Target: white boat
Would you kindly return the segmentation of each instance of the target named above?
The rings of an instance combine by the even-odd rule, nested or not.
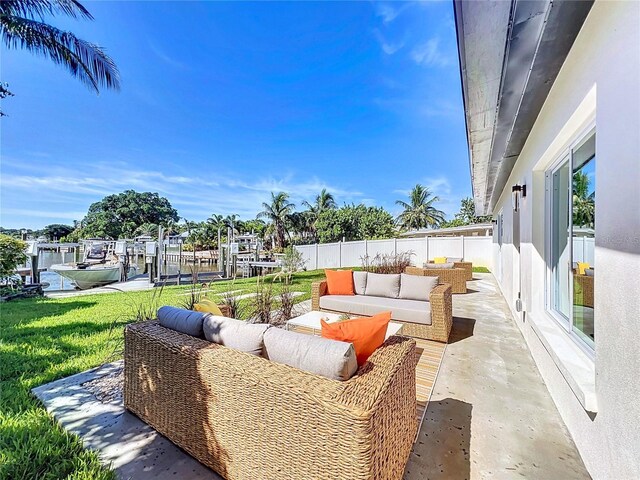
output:
[[[87,246],[84,262],[52,265],[49,269],[72,281],[78,289],[87,289],[106,285],[117,282],[123,279],[123,271],[125,267],[117,255],[115,255],[107,242],[96,242]]]

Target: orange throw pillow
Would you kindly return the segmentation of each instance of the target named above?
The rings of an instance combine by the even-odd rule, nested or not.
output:
[[[358,365],[361,366],[365,363],[371,354],[384,343],[388,325],[391,319],[391,311],[379,313],[371,317],[358,318],[339,322],[328,323],[321,319],[321,336],[325,338],[352,343],[356,353]]]
[[[353,274],[352,270],[325,270],[325,273],[327,281],[327,290],[329,295],[354,295],[354,287]]]

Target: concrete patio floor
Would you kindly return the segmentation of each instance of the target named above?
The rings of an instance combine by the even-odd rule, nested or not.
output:
[[[453,296],[454,326],[425,417],[406,470],[405,480],[530,478],[535,479],[586,479],[590,477],[537,369],[523,338],[492,275],[474,273],[474,281],[468,282],[469,294]]]
[[[447,347],[420,432],[407,466],[405,480],[448,479],[520,478],[569,480],[590,478],[545,386],[521,335],[491,274],[475,274],[475,280],[469,283],[470,294],[454,296],[454,325],[451,342]],[[117,362],[35,388],[34,392],[63,426],[81,436],[86,447],[99,451],[104,462],[110,463],[121,479],[221,479],[217,475],[182,451],[137,418],[124,410],[120,398],[103,404],[86,387],[87,383],[120,368],[122,363]],[[298,310],[310,309],[310,302],[303,302]]]

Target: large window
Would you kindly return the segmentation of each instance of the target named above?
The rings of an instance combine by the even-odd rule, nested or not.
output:
[[[568,331],[589,347],[593,348],[595,339],[594,334],[594,291],[595,265],[594,255],[595,239],[595,161],[595,132],[592,132],[572,146],[547,175],[547,190],[549,194],[549,221],[550,229],[548,262],[549,272],[548,290],[549,309]]]

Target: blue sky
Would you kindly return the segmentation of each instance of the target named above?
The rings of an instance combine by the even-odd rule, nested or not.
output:
[[[441,198],[440,208],[450,216],[458,210],[459,201],[471,191],[452,7],[452,1],[441,2],[261,3],[86,2],[96,21],[80,22],[58,17],[50,22],[106,48],[121,69],[122,91],[103,91],[98,97],[61,68],[26,52],[1,49],[1,77],[16,95],[2,102],[6,116],[1,121],[1,226],[10,228],[33,227],[81,219],[91,203],[123,190],[156,191],[168,198],[181,216],[200,221],[215,213],[253,218],[272,191],[286,190],[298,205],[326,187],[340,204],[352,202],[379,205],[397,214],[396,199],[403,199],[417,182],[430,186]]]

